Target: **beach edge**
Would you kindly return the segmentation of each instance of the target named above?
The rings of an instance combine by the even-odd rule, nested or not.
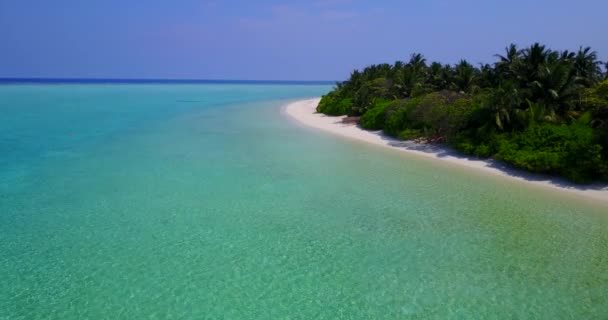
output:
[[[367,131],[358,126],[342,123],[343,116],[329,116],[315,112],[321,98],[314,98],[291,102],[283,106],[281,112],[287,117],[301,125],[323,131],[334,135],[353,140],[367,143],[406,153],[468,168],[535,186],[573,194],[608,205],[608,185],[593,184],[589,185],[578,185],[563,179],[531,173],[522,170],[511,168],[497,161],[492,160],[478,159],[464,155],[440,146],[422,144],[411,141],[402,141],[386,135],[380,131]]]

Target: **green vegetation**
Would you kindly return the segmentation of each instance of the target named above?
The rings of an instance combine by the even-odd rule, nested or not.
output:
[[[360,125],[364,128],[370,130],[379,130],[383,129],[385,121],[385,115],[386,109],[393,103],[390,101],[383,101],[375,104],[374,103],[374,107],[365,112],[361,118]]]
[[[512,44],[506,48],[504,55],[497,55],[497,62],[476,67],[464,60],[455,65],[446,65],[436,62],[428,63],[421,54],[413,54],[407,63],[398,61],[393,64],[372,65],[361,71],[355,70],[348,80],[336,84],[335,89],[323,97],[316,111],[330,115],[361,116],[360,125],[367,130],[383,130],[386,134],[402,139],[420,139],[432,143],[444,143],[464,153],[486,158],[491,157],[534,172],[560,175],[577,182],[586,182],[594,180],[608,180],[608,69],[608,63],[599,63],[596,53],[589,48],[579,48],[577,52],[551,50],[540,44],[536,43],[522,50]]]
[[[323,113],[329,115],[342,115],[347,113],[352,107],[352,98],[341,98],[339,93],[333,91],[328,94],[324,96],[322,100],[317,107],[317,112]]]

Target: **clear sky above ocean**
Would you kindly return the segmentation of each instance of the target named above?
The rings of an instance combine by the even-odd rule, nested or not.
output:
[[[605,32],[608,28],[608,2],[600,0],[478,1],[472,0],[450,1],[443,0],[419,1],[368,1],[346,0],[279,1],[147,0],[129,1],[31,0],[1,0],[0,5],[0,77],[149,78],[335,80],[344,79],[352,69],[375,63],[406,60],[411,52],[422,52],[430,59],[453,63],[463,57],[473,62],[491,62],[511,41],[523,46],[538,41],[556,49],[577,49],[579,45],[592,47],[603,61],[608,59],[608,43]]]

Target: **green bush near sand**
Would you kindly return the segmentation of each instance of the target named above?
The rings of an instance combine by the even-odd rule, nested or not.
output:
[[[330,93],[322,97],[321,101],[317,107],[317,112],[329,115],[336,116],[343,115],[347,113],[352,106],[352,98],[342,98],[338,95],[334,93]]]
[[[559,125],[546,123],[538,125],[531,125],[522,132],[515,132],[500,140],[496,157],[514,165],[534,172],[558,174],[577,182],[589,182],[595,177],[606,177],[606,163],[602,156],[602,146],[598,143],[592,128],[585,123],[589,116],[585,115],[578,120],[568,125],[563,123]]]
[[[385,124],[386,116],[385,111],[390,105],[395,103],[395,101],[386,101],[382,100],[376,103],[375,103],[373,107],[363,114],[360,120],[360,125],[364,128],[368,130],[380,130],[384,128]]]
[[[529,171],[560,175],[576,182],[585,182],[601,179],[608,180],[608,71],[605,64],[598,61],[597,54],[589,48],[581,48],[576,51],[556,51],[537,43],[522,49],[510,44],[495,63],[475,66],[463,59],[454,66],[433,61],[429,65],[421,54],[413,54],[408,62],[397,61],[393,64],[370,65],[361,71],[355,70],[348,80],[338,83],[333,91],[323,97],[316,111],[330,115],[361,115],[360,127],[370,130],[383,130],[386,134],[402,139],[424,138],[431,143],[444,143],[464,153],[484,158],[492,157]]]

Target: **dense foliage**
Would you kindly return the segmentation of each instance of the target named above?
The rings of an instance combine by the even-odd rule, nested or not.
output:
[[[322,98],[316,111],[331,115],[361,116],[360,126],[370,130],[381,130],[390,135],[403,139],[421,139],[431,143],[445,143],[465,153],[483,157],[493,157],[529,171],[561,175],[578,182],[603,179],[608,181],[608,70],[608,63],[598,61],[596,53],[589,48],[579,48],[577,52],[551,50],[540,44],[536,43],[522,50],[512,44],[506,48],[504,55],[497,55],[498,61],[477,67],[462,59],[456,66],[433,62],[429,64],[421,54],[413,54],[408,62],[397,61],[393,64],[372,65],[361,71],[354,71],[348,80],[337,83],[334,89]]]

